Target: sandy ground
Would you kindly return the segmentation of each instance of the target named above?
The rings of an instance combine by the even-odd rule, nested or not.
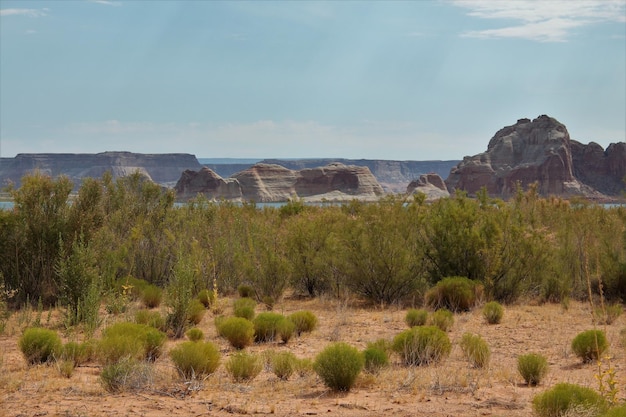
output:
[[[409,368],[401,365],[396,357],[392,355],[392,365],[377,375],[362,373],[355,386],[349,393],[334,393],[328,390],[315,374],[295,375],[286,381],[280,380],[266,369],[250,383],[233,383],[222,365],[214,374],[203,380],[186,383],[179,378],[166,353],[155,362],[152,382],[142,391],[113,394],[106,392],[99,383],[100,366],[95,362],[78,367],[69,379],[61,376],[56,365],[27,366],[16,345],[25,319],[15,313],[0,338],[0,416],[20,417],[53,416],[218,416],[249,415],[304,416],[328,415],[349,416],[532,416],[532,397],[559,382],[575,383],[597,389],[598,364],[583,364],[571,353],[570,344],[576,333],[592,328],[590,309],[587,304],[571,302],[567,311],[560,305],[525,305],[507,306],[502,324],[486,325],[479,308],[471,312],[455,315],[455,323],[449,334],[453,347],[450,357],[437,366]],[[405,328],[405,309],[364,307],[350,301],[285,299],[274,310],[286,314],[299,310],[311,310],[318,316],[319,326],[314,332],[293,339],[286,345],[275,343],[258,344],[247,349],[254,353],[269,349],[291,351],[300,358],[312,358],[332,341],[345,341],[361,349],[369,342],[382,338],[391,339]],[[517,356],[531,352],[541,353],[548,358],[550,368],[547,378],[537,387],[527,387],[516,371]],[[458,343],[464,332],[479,334],[489,343],[492,353],[489,369],[472,369],[464,358]],[[620,398],[626,397],[626,348],[619,343],[619,332],[626,327],[626,314],[606,328],[611,347],[612,365],[620,382]],[[199,326],[205,333],[205,338],[219,345],[223,362],[233,351],[226,341],[217,337],[211,311],[207,313]],[[58,330],[64,340],[81,340],[81,334],[70,334],[60,325],[56,311],[48,325]],[[168,340],[165,348],[166,352],[181,341]],[[226,314],[230,313],[231,300],[223,300]],[[46,324],[47,313],[43,312],[42,323]],[[109,322],[120,318],[105,318]]]

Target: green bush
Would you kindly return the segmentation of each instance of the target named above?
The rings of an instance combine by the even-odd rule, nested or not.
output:
[[[116,282],[115,287],[116,292],[125,296],[132,300],[137,300],[140,298],[143,291],[146,287],[150,285],[146,280],[140,279],[130,276],[120,279]]]
[[[279,335],[279,323],[286,319],[282,314],[270,312],[264,312],[257,315],[257,317],[253,320],[255,335],[255,341],[259,342],[274,341]]]
[[[61,350],[60,357],[63,361],[69,361],[76,365],[80,365],[87,362],[91,357],[93,353],[92,350],[92,346],[88,343],[80,343],[71,341],[64,344]]]
[[[389,364],[389,358],[386,350],[380,347],[375,344],[369,344],[363,352],[364,366],[366,371],[374,374],[379,372],[383,368],[387,367]]]
[[[267,295],[266,295],[262,297],[262,301],[268,311],[272,311],[274,307],[276,301],[274,297]]]
[[[336,391],[349,391],[355,383],[357,377],[364,367],[364,359],[362,354],[354,347],[342,342],[337,342],[328,346],[320,353],[316,357],[313,365],[313,369],[328,387]]]
[[[218,326],[218,331],[219,335],[227,339],[232,346],[237,349],[242,349],[252,344],[254,339],[254,332],[255,332],[253,323],[244,318],[238,317],[230,317],[221,320]]]
[[[296,325],[289,319],[285,317],[277,323],[277,331],[281,338],[282,342],[286,344],[292,337],[295,331]]]
[[[405,316],[405,322],[408,327],[422,326],[426,324],[428,313],[426,310],[420,309],[409,309]]]
[[[447,277],[440,281],[426,293],[426,304],[435,309],[445,308],[454,312],[463,311],[469,311],[476,303],[477,299],[482,292],[482,286],[474,281],[464,277]]]
[[[533,408],[539,417],[560,417],[572,412],[576,415],[595,416],[604,412],[608,409],[603,397],[592,389],[568,383],[559,383],[549,390],[537,395],[533,399]]]
[[[162,352],[162,348],[166,338],[164,333],[152,327],[141,324],[125,322],[119,322],[107,328],[103,331],[103,336],[98,346],[98,357],[102,363],[107,364],[117,362],[125,358],[131,358],[139,360],[154,360],[160,356]]]
[[[181,343],[170,351],[170,356],[182,378],[189,379],[212,374],[218,368],[220,360],[220,354],[218,349],[212,342],[194,342],[189,341]]]
[[[429,321],[430,325],[435,326],[445,332],[449,331],[452,327],[454,323],[454,317],[452,312],[444,308],[445,309],[440,309],[434,312],[431,316]]]
[[[148,285],[143,288],[141,295],[141,299],[145,307],[150,308],[154,308],[159,306],[162,300],[163,296],[163,290],[155,285]]]
[[[255,313],[256,303],[253,299],[249,298],[240,298],[233,301],[233,312],[236,317],[244,318],[250,321],[254,319]]]
[[[599,330],[590,330],[579,333],[573,340],[571,346],[573,352],[585,363],[590,362],[593,360],[597,360],[608,348],[608,343],[604,332]]]
[[[601,416],[603,417],[622,417],[626,416],[626,403],[624,403],[624,404],[612,407],[606,413]]]
[[[124,360],[104,366],[100,375],[100,381],[105,390],[112,393],[116,393],[126,391],[134,391],[143,389],[152,381],[154,372],[151,365],[130,359],[124,359]]]
[[[242,284],[237,287],[237,291],[240,297],[245,298],[249,298],[253,297],[255,293],[253,288],[248,285]]]
[[[189,340],[195,342],[200,341],[204,338],[204,334],[202,330],[198,328],[192,328],[188,330],[187,330],[185,334]]]
[[[530,353],[518,357],[517,362],[517,368],[519,373],[528,385],[533,386],[539,384],[547,374],[548,370],[548,363],[546,358],[540,354]]]
[[[61,340],[57,333],[48,329],[34,327],[26,329],[18,341],[18,345],[22,353],[28,364],[33,364],[49,362],[53,360],[61,353],[62,345]]]
[[[273,373],[279,378],[283,380],[287,380],[298,368],[298,360],[292,352],[287,351],[285,352],[281,352],[275,353],[270,356],[270,367]]]
[[[199,300],[195,299],[191,300],[187,314],[187,319],[191,324],[195,325],[199,324],[202,320],[206,312],[205,307]]]
[[[259,356],[240,351],[233,354],[226,363],[225,367],[227,371],[231,376],[235,382],[249,381],[255,378],[261,371],[263,367],[263,364]]]
[[[621,304],[611,304],[613,305],[608,305],[603,308],[605,309],[599,308],[596,309],[595,313],[599,323],[601,324],[605,324],[609,325],[613,323],[622,314],[623,310]]]
[[[499,324],[501,321],[504,313],[504,309],[501,304],[495,301],[487,302],[483,307],[482,312],[483,316],[487,322],[487,323],[492,324]]]
[[[436,326],[418,326],[407,330],[397,335],[394,339],[392,345],[392,349],[399,354],[404,364],[409,366],[420,365],[426,365],[439,362],[450,354],[451,348],[451,343],[446,333]]]
[[[470,333],[465,333],[462,337],[460,345],[465,357],[474,368],[484,368],[489,364],[491,352],[486,342],[478,335],[474,335]]]
[[[76,365],[74,361],[70,360],[62,360],[57,362],[57,365],[60,375],[66,378],[70,378],[72,375],[75,369]]]
[[[157,311],[152,311],[143,309],[141,310],[137,310],[135,314],[135,322],[138,324],[148,325],[161,331],[166,331],[166,323],[164,317]]]
[[[211,290],[206,289],[202,289],[198,294],[197,299],[203,304],[205,308],[208,308],[212,306],[214,302],[215,298],[215,292]]]
[[[312,332],[317,326],[318,322],[317,318],[313,312],[306,310],[298,311],[291,314],[289,318],[295,325],[295,333],[299,336],[303,333],[308,332]]]

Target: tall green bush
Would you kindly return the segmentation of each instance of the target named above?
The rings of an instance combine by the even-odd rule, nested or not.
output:
[[[315,371],[329,388],[336,391],[349,391],[355,383],[357,377],[364,367],[364,359],[361,353],[355,348],[343,342],[337,342],[328,346],[316,356],[313,366]]]
[[[478,297],[482,291],[482,286],[474,281],[464,277],[446,277],[440,281],[426,293],[426,301],[429,306],[436,309],[445,308],[453,312],[464,311],[469,311],[476,303]]]
[[[49,362],[53,360],[60,355],[62,347],[61,339],[56,332],[48,329],[34,327],[26,329],[18,341],[18,345],[22,353],[28,364],[33,364]]]

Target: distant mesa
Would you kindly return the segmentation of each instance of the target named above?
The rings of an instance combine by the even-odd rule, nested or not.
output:
[[[425,195],[427,201],[431,201],[451,196],[444,181],[437,173],[430,173],[428,174],[422,174],[418,179],[411,181],[407,187],[406,193],[410,195],[412,194],[421,193]]]
[[[519,119],[515,125],[505,127],[498,131],[490,141],[486,151],[477,155],[464,158],[457,166],[453,168],[445,182],[449,191],[462,190],[473,195],[484,186],[490,195],[507,198],[514,194],[519,184],[525,190],[531,183],[537,183],[539,194],[546,196],[552,195],[567,197],[579,196],[599,200],[620,196],[626,189],[623,180],[626,176],[626,143],[610,144],[606,150],[596,143],[585,145],[571,139],[565,126],[553,118],[543,115],[535,119]]]

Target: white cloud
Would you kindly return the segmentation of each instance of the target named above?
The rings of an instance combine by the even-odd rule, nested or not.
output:
[[[518,38],[544,42],[562,42],[567,40],[572,28],[605,22],[626,22],[626,2],[622,0],[582,0],[572,1],[557,0],[547,1],[525,0],[451,0],[452,4],[469,10],[467,15],[484,19],[517,21],[521,23],[496,29],[478,30],[465,32],[461,36],[483,38]]]
[[[46,16],[49,9],[45,8],[41,9],[33,9],[13,8],[8,9],[0,9],[0,16],[18,16],[37,17],[41,17]]]
[[[88,0],[88,2],[93,3],[110,6],[121,6],[122,3],[120,1],[102,0]]]

